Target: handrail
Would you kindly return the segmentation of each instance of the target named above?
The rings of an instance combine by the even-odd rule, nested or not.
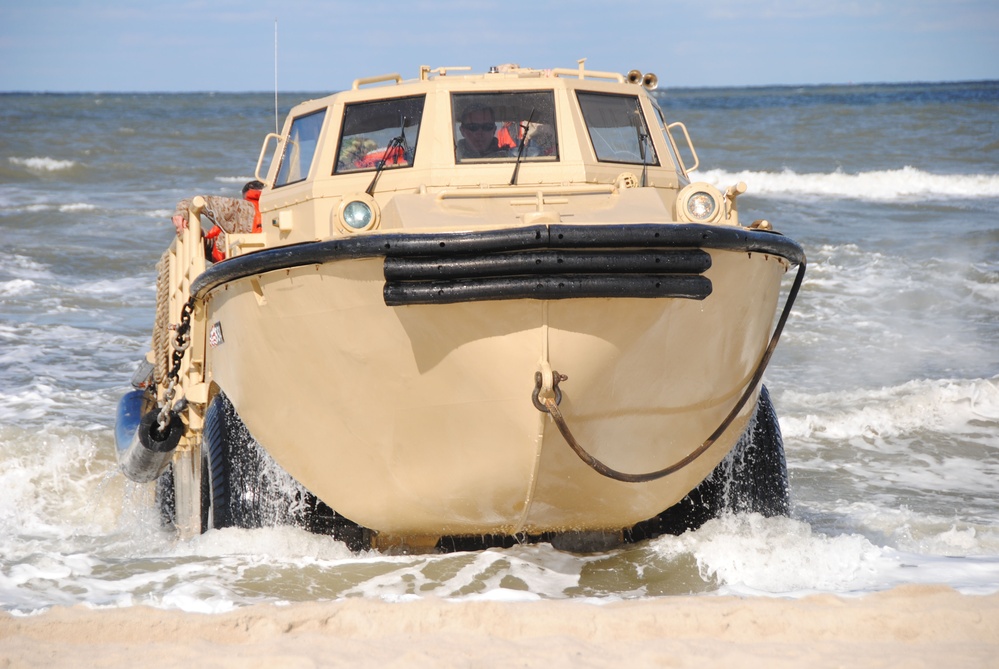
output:
[[[677,121],[666,125],[667,132],[668,131],[675,127],[679,127],[682,131],[693,158],[694,162],[693,166],[688,167],[682,164],[684,159],[682,157],[677,150],[677,159],[681,162],[681,166],[686,174],[693,171],[699,166],[699,159],[690,136],[684,123],[679,121]]]
[[[393,81],[397,84],[402,83],[402,78],[400,74],[396,73],[392,73],[363,78],[355,79],[352,84],[352,90],[358,90],[360,86],[384,82],[387,81]]]
[[[580,79],[604,79],[613,80],[622,83],[626,82],[625,76],[619,73],[589,70],[585,70],[581,67],[577,69],[563,68],[555,68],[551,70],[552,75],[556,77],[560,76],[573,77]]]
[[[429,80],[430,76],[434,74],[441,76],[446,76],[449,71],[467,71],[471,70],[471,66],[447,66],[435,68],[425,65],[421,65],[419,77],[421,81],[425,81]]]
[[[254,176],[257,180],[262,182],[265,181],[265,176],[260,173],[266,150],[271,139],[275,139],[277,140],[275,155],[280,155],[280,149],[283,138],[280,134],[274,133],[268,133],[265,137],[260,151],[254,172]]]

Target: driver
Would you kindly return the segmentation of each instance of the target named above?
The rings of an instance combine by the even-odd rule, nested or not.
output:
[[[457,143],[457,159],[495,157],[505,157],[509,155],[509,151],[499,146],[496,136],[496,123],[493,109],[482,104],[473,104],[466,109],[462,116],[459,128],[462,138]]]

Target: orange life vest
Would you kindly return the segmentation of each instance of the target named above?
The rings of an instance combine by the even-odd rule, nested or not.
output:
[[[218,262],[225,259],[225,252],[216,241],[211,244],[211,255],[213,262]],[[215,240],[221,234],[222,228],[216,224],[208,232],[203,235],[204,240]]]
[[[518,123],[509,122],[504,124],[496,133],[496,137],[498,145],[501,149],[512,149],[517,147],[521,138],[522,133],[522,129]]]
[[[404,153],[403,147],[399,146],[392,146],[394,147],[372,151],[361,158],[355,161],[355,166],[361,168],[365,168],[376,167],[384,158],[386,165],[407,165],[407,160]]]
[[[252,203],[255,211],[252,228],[252,233],[257,233],[262,232],[262,220],[259,205],[259,199],[261,195],[261,191],[256,189],[248,189],[244,195],[244,199]]]

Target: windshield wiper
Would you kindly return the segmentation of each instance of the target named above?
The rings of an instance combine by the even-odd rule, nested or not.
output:
[[[370,196],[373,196],[374,189],[378,179],[394,149],[398,149],[400,154],[405,157],[408,147],[405,135],[405,124],[408,119],[400,113],[400,135],[394,138],[389,141],[383,154],[376,167],[376,170],[372,180],[365,192]]]
[[[536,110],[532,108],[532,111],[525,126],[522,127],[524,135],[519,147],[515,167],[509,185],[516,185],[516,182],[525,146],[529,143],[528,132]]]
[[[648,149],[648,143],[651,137],[646,133],[639,132],[639,150],[643,163],[643,167],[641,181],[641,186],[644,187],[647,185]]]

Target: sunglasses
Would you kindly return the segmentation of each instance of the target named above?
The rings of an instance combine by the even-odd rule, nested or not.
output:
[[[495,122],[491,123],[463,123],[462,128],[473,132],[491,130],[489,131],[495,130],[496,126]]]

